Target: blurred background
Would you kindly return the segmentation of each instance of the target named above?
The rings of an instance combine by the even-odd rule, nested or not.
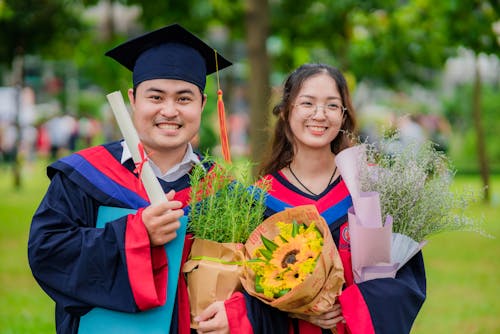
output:
[[[26,243],[30,220],[48,184],[43,170],[49,162],[72,151],[121,137],[106,100],[106,94],[119,89],[124,95],[131,84],[131,74],[103,53],[130,37],[177,22],[189,29],[234,63],[233,67],[220,72],[220,84],[224,94],[231,151],[234,157],[259,162],[268,141],[273,120],[270,112],[284,80],[289,72],[305,62],[324,62],[342,69],[349,83],[363,139],[374,142],[399,130],[401,140],[432,140],[452,161],[457,171],[457,187],[470,186],[477,191],[479,202],[471,213],[484,216],[492,235],[498,235],[500,155],[500,120],[500,3],[496,0],[362,0],[327,0],[313,1],[267,0],[146,1],[132,0],[0,0],[0,192],[4,194],[0,206],[0,222],[3,230],[0,239],[0,333],[53,333],[53,303],[45,296],[31,276],[26,260]],[[500,247],[497,239],[465,235],[439,236],[425,248],[429,280],[429,297],[414,327],[414,333],[454,333],[460,331],[471,333],[500,333],[499,302],[491,296],[498,295]],[[207,80],[208,102],[197,143],[199,151],[219,154],[216,103],[217,82],[215,75]]]

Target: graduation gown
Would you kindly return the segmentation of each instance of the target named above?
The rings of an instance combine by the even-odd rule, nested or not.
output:
[[[147,194],[137,175],[132,172],[135,168],[132,160],[120,163],[122,147],[119,141],[86,149],[61,159],[48,167],[47,172],[51,182],[44,198],[33,216],[28,245],[29,262],[34,276],[42,288],[56,302],[56,333],[78,333],[79,318],[95,307],[133,313],[165,304],[168,263],[163,247],[151,248],[148,235],[141,218],[142,209],[149,205]],[[171,333],[189,333],[189,304],[185,280],[180,273],[177,295],[166,298],[176,298],[171,328]],[[137,214],[131,214],[108,223],[102,228],[94,228],[99,206],[108,206],[137,209]],[[175,199],[182,202],[186,210],[190,195],[189,176],[185,175],[173,183],[159,180],[165,192],[174,189],[176,193]],[[189,233],[185,241],[181,265],[187,259],[192,239]]]
[[[265,176],[270,182],[270,189],[266,199],[266,217],[290,207],[308,204],[314,204],[329,226],[343,264],[346,283],[339,299],[346,324],[338,324],[337,329],[338,333],[366,334],[375,333],[380,334],[409,333],[413,323],[425,299],[426,283],[423,259],[420,252],[402,268],[398,272],[395,278],[376,279],[357,284],[353,280],[349,239],[347,210],[353,204],[347,188],[341,177],[337,178],[323,193],[316,196],[305,193],[291,184],[281,172]],[[245,294],[238,294],[225,304],[229,314],[238,312],[238,308],[242,308],[241,314],[248,314],[248,317],[237,324],[229,324],[235,328],[240,325],[241,333],[306,333],[310,334],[331,333],[331,330],[324,330],[302,320],[289,319],[286,314],[276,311],[258,300]]]

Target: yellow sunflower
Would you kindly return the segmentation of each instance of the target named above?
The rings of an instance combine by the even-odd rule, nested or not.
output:
[[[281,276],[281,271],[275,270],[270,272],[266,272],[261,278],[260,283],[263,289],[263,292],[265,296],[270,298],[274,297],[280,293],[284,288],[284,282]]]
[[[297,271],[302,279],[304,279],[311,274],[314,270],[316,266],[316,262],[317,258],[310,258],[304,261],[305,262],[297,263],[295,266]]]
[[[301,249],[305,244],[299,240],[293,239],[288,240],[288,242],[281,245],[280,247],[276,248],[272,254],[272,258],[269,261],[269,263],[279,268],[286,268],[289,264],[293,264],[297,261],[296,256],[300,253]]]
[[[314,247],[307,246],[309,247],[302,248],[300,253],[296,255],[297,262],[302,263],[309,259],[316,259],[318,256],[321,249],[318,251],[319,250],[312,248]]]
[[[261,235],[263,245],[254,252],[255,259],[248,261],[249,267],[256,273],[256,290],[271,298],[278,298],[302,282],[314,271],[317,259],[321,251],[323,244],[323,238],[313,222],[308,226],[294,222],[290,223],[278,222],[277,226],[281,232],[271,240]]]
[[[281,235],[286,239],[288,238],[286,237],[291,237],[292,235],[293,224],[282,222],[277,222],[276,224],[280,231],[280,235]]]
[[[289,267],[283,274],[283,279],[284,283],[283,284],[284,288],[292,289],[293,288],[303,282],[304,278],[304,276],[301,272],[297,270],[299,268],[295,267]]]

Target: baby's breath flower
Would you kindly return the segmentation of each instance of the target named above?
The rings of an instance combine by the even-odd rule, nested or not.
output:
[[[393,232],[406,235],[417,241],[421,241],[430,235],[445,231],[451,231],[456,230],[482,232],[479,223],[478,217],[468,217],[465,210],[477,198],[470,192],[457,193],[450,190],[455,172],[446,156],[441,152],[436,150],[435,146],[432,142],[418,143],[412,143],[405,146],[399,145],[397,135],[376,144],[366,144],[366,157],[360,159],[360,178],[363,191],[374,191],[380,194],[381,207],[383,217],[390,214],[393,218]]]

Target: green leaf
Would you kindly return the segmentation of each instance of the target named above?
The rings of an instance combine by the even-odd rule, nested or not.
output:
[[[292,223],[292,237],[294,237],[299,233],[300,225],[294,220]]]
[[[277,297],[281,297],[283,296],[291,290],[292,289],[283,289],[285,290],[281,290],[277,295],[274,296]]]
[[[266,249],[261,249],[259,250],[262,255],[268,260],[270,260],[272,257],[273,252],[272,254],[272,252]]]
[[[288,243],[288,240],[285,238],[280,234],[279,236],[282,241],[286,243]]]
[[[271,252],[275,251],[278,247],[279,246],[272,241],[268,239],[262,235],[261,234],[261,239],[263,243],[267,250],[271,251]]]
[[[261,284],[260,285],[261,278],[260,276],[256,276],[255,279],[255,288],[256,292],[261,293],[265,292],[264,291],[264,290]]]

